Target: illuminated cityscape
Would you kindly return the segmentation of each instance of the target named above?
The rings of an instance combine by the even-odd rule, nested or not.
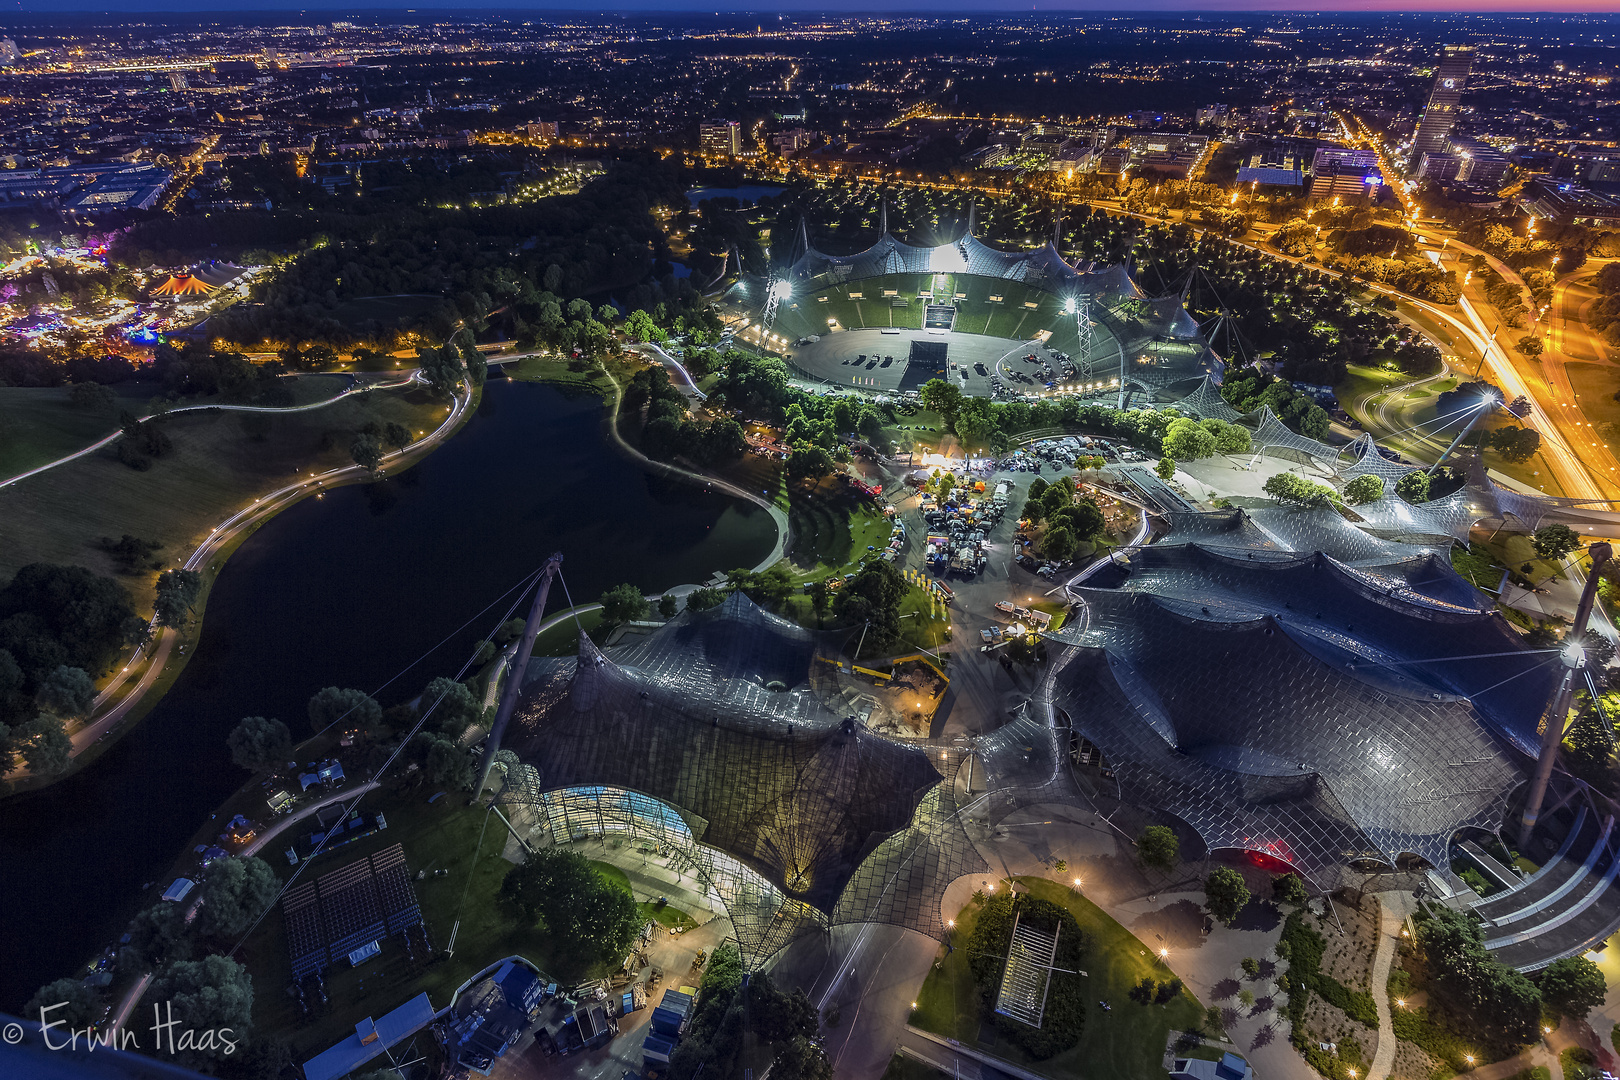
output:
[[[1620,98],[1614,13],[335,10],[292,12],[12,12],[0,27],[0,965],[0,1075],[715,1080],[1179,1080],[1608,1077],[1620,1068],[1620,671],[1615,620],[1620,571]]]

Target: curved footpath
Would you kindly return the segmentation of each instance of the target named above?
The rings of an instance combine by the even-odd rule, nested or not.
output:
[[[72,734],[71,758],[76,758],[124,720],[162,676],[176,647],[178,634],[158,626],[155,617],[149,625],[153,635],[146,644],[138,647],[112,681],[99,693],[88,715],[93,718]],[[216,526],[182,565],[184,569],[200,572],[222,549],[281,510],[326,487],[364,479],[374,475],[356,464],[312,475],[260,497]],[[448,437],[466,416],[474,397],[470,391],[455,396],[449,413],[439,427],[406,448],[384,456],[383,465],[420,456]],[[24,475],[32,475],[83,455],[119,437],[121,431],[87,449]],[[276,410],[260,408],[255,411],[300,411],[330,404],[351,392],[313,405]],[[14,771],[9,778],[18,779],[32,775],[25,770]],[[419,377],[415,371],[405,382],[391,385],[403,387]],[[138,681],[125,692],[132,677]]]
[[[622,402],[622,388],[602,364],[603,373],[615,390],[607,421],[610,435],[619,448],[649,472],[690,482],[696,482],[719,489],[750,502],[766,510],[777,527],[778,537],[772,551],[754,570],[757,574],[783,558],[790,538],[790,526],[787,514],[769,500],[734,483],[708,474],[651,459],[627,442],[618,431],[618,419]]]
[[[367,393],[374,390],[398,388],[410,385],[417,378],[414,370],[403,381],[359,386],[351,380],[351,385],[333,397],[297,406],[258,406],[216,403],[177,407],[162,413],[150,413],[137,418],[140,423],[159,417],[209,410],[270,413],[275,414],[309,411],[326,407],[350,396]],[[83,457],[111,444],[123,435],[122,430],[117,430],[76,452],[0,481],[1,489]]]

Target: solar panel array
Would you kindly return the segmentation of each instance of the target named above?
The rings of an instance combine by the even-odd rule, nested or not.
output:
[[[406,931],[422,923],[421,911],[408,876],[402,845],[397,844],[328,873],[314,882],[296,886],[284,895],[282,904],[294,979],[300,980],[346,958],[351,951],[375,940]]]

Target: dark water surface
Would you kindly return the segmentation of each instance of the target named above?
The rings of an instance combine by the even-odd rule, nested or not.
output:
[[[118,935],[138,904],[156,898],[140,886],[162,876],[202,821],[247,778],[229,759],[224,738],[243,715],[279,717],[299,739],[310,733],[304,703],[320,688],[334,684],[372,691],[560,550],[564,553],[563,576],[575,602],[586,603],[623,580],[651,591],[708,578],[714,571],[758,564],[775,542],[775,529],[766,511],[734,498],[649,476],[612,449],[600,423],[601,401],[540,384],[491,381],[476,417],[418,467],[381,485],[338,489],[283,512],[243,543],[212,589],[197,655],[152,713],[90,768],[40,793],[0,802],[0,1009],[18,1013],[38,985],[64,975]],[[379,696],[385,707],[414,695],[433,676],[455,673],[476,642],[492,632],[507,605],[502,603]],[[548,611],[564,607],[562,591],[554,586]]]

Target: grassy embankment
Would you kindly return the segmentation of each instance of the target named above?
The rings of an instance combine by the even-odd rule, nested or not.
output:
[[[1063,1080],[1076,1077],[1108,1076],[1122,1080],[1156,1080],[1164,1075],[1161,1061],[1169,1030],[1190,1028],[1202,1020],[1205,1009],[1186,989],[1166,1006],[1139,1006],[1127,993],[1145,977],[1164,982],[1173,973],[1151,955],[1146,945],[1086,898],[1057,883],[1038,878],[1018,878],[1033,896],[1063,906],[1075,916],[1086,938],[1084,961],[1088,1008],[1080,1043],[1046,1061],[1035,1062],[1002,1040],[984,1042],[986,1012],[972,976],[965,944],[970,940],[982,901],[974,900],[957,915],[951,943],[956,947],[937,962],[919,993],[910,1022],[917,1027],[999,1056],[1042,1074]],[[1092,1004],[1099,1000],[1110,1002],[1111,1012]]]
[[[115,399],[111,409],[78,407],[70,403],[68,387],[0,387],[0,480],[73,454],[118,430],[118,416],[123,410],[137,416],[151,413],[154,400],[162,396],[162,386],[152,383],[132,382],[110,387]],[[349,382],[344,376],[306,375],[281,381],[292,395],[292,405],[303,405],[338,395]],[[218,403],[206,398],[181,398],[171,403],[176,407]]]
[[[273,416],[262,442],[244,430],[239,413],[203,412],[176,415],[163,422],[174,447],[142,472],[122,464],[110,446],[0,490],[0,581],[31,562],[77,564],[118,578],[129,588],[139,611],[150,612],[159,570],[151,566],[122,575],[98,543],[101,537],[116,538],[126,533],[163,545],[153,558],[163,569],[180,565],[225,518],[304,475],[352,464],[347,450],[355,432],[368,421],[402,423],[418,435],[433,430],[445,417],[448,405],[414,388],[379,391],[346,399],[326,408]],[[208,593],[230,554],[261,525],[262,519],[222,547],[203,569],[203,590],[193,621],[182,633],[164,673],[118,730],[127,731],[178,677],[201,629]],[[81,768],[113,743],[109,738],[75,758],[74,768]]]

